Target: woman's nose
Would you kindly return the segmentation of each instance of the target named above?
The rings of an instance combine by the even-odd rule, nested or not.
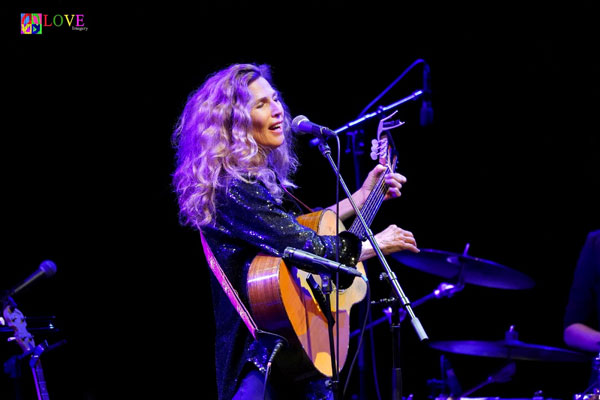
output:
[[[282,105],[278,102],[273,102],[273,107],[271,108],[272,114],[272,116],[277,116],[282,114],[283,113],[283,109]]]

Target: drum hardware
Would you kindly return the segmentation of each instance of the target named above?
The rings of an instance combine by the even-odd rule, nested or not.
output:
[[[467,254],[470,246],[468,242],[462,254],[430,249],[421,249],[420,253],[404,252],[398,252],[391,254],[392,258],[406,266],[453,281],[460,285],[465,283],[492,288],[505,289],[529,289],[535,287],[535,282],[528,276],[518,271],[492,261],[474,257]]]
[[[516,365],[514,361],[510,362],[493,374],[489,376],[483,381],[472,388],[463,392],[459,382],[449,362],[443,354],[441,357],[442,380],[428,380],[427,384],[432,392],[437,390],[438,394],[434,394],[430,397],[440,400],[463,399],[480,389],[492,383],[504,383],[510,381],[516,370]]]
[[[384,316],[370,323],[366,326],[366,330],[371,329],[387,320],[390,325],[392,322],[392,318],[393,306],[398,311],[401,322],[406,317],[406,311],[398,305],[398,299],[394,298],[382,298],[384,299],[374,300],[370,303],[373,305],[389,305],[383,310]],[[464,287],[443,282],[437,286],[435,290],[423,297],[411,303],[413,308],[423,304],[428,301],[435,299],[438,299],[446,297],[451,297],[456,293],[462,290]],[[360,334],[360,329],[351,332],[351,338]]]
[[[472,388],[463,393],[461,397],[467,396],[484,387],[490,384],[495,383],[502,383],[509,382],[512,378],[516,371],[516,363],[513,361],[511,361],[495,373],[487,377],[484,381]]]
[[[583,392],[579,394],[575,394],[573,397],[573,400],[600,400],[600,352],[594,359],[592,363],[592,374],[590,380],[590,386]]]
[[[431,348],[451,353],[507,359],[508,363],[477,386],[462,393],[456,387],[460,387],[452,369],[442,369],[442,380],[429,380],[427,384],[432,392],[431,398],[438,400],[465,399],[472,393],[491,383],[509,382],[516,370],[515,360],[547,361],[554,362],[583,362],[590,361],[591,357],[586,353],[560,348],[523,342],[518,339],[518,333],[512,325],[505,333],[505,340],[491,341],[433,341],[428,343]],[[421,249],[420,253],[401,252],[390,254],[394,259],[404,265],[430,274],[442,277],[462,288],[466,284],[502,289],[532,289],[536,283],[525,274],[497,263],[468,255],[469,246],[468,242],[462,254],[430,249]],[[593,379],[589,388],[581,394],[576,394],[572,400],[600,400],[600,353],[594,361]],[[534,394],[532,400],[545,400],[540,390]],[[531,399],[502,399],[495,397],[472,400],[529,400]],[[455,381],[448,381],[451,377]],[[450,387],[451,382],[454,387]]]
[[[550,361],[561,362],[585,362],[590,360],[589,355],[581,352],[554,347],[523,342],[518,339],[518,333],[512,325],[505,334],[505,339],[497,341],[477,341],[473,340],[457,341],[433,341],[429,343],[430,347],[443,351],[452,353],[486,357],[503,358],[510,360]]]
[[[431,379],[426,382],[430,390],[430,394],[429,398],[434,399],[441,399],[450,398],[455,399],[460,398],[462,392],[463,392],[457,376],[456,375],[452,367],[448,358],[443,353],[440,357],[440,361],[441,379]]]

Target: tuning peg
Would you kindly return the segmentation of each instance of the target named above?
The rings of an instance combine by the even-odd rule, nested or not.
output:
[[[16,337],[12,336],[7,338],[7,342],[9,342],[16,341]]]
[[[374,138],[371,142],[372,145],[371,150],[370,156],[372,160],[377,160],[379,157],[379,142],[375,139]]]

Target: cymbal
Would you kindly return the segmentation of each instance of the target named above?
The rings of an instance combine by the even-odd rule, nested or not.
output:
[[[488,357],[512,359],[540,361],[575,362],[581,362],[590,361],[592,357],[587,354],[575,351],[542,345],[531,344],[513,339],[508,340],[492,341],[476,341],[472,340],[458,341],[438,341],[430,342],[429,346],[436,349],[452,353]]]
[[[404,251],[391,254],[394,259],[407,266],[428,273],[448,279],[456,279],[465,283],[494,288],[505,289],[530,289],[536,284],[530,277],[518,271],[491,261],[466,255],[431,249],[422,249],[419,253]]]

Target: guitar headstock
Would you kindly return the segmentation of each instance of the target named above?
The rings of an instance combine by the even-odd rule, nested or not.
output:
[[[5,324],[14,330],[14,339],[19,345],[24,352],[31,351],[36,346],[32,335],[27,330],[27,324],[24,316],[22,312],[16,308],[10,305],[6,305],[3,310],[3,316]]]
[[[377,133],[377,138],[372,140],[371,157],[374,160],[379,160],[379,163],[388,167],[393,170],[395,166],[396,156],[393,155],[391,143],[393,144],[393,140],[388,137],[387,131],[398,127],[404,124],[404,122],[397,120],[393,121],[389,121],[390,118],[398,112],[396,111],[387,117],[380,120]]]

